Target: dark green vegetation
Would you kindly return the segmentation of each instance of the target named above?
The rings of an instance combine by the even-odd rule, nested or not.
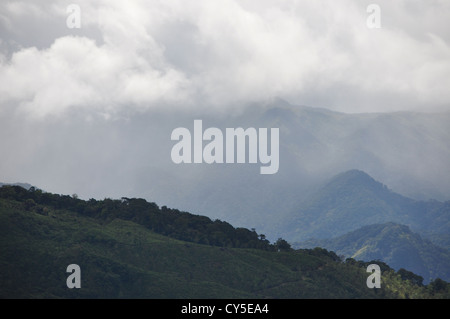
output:
[[[385,223],[365,226],[341,236],[332,239],[312,240],[296,244],[292,244],[296,247],[312,248],[319,246],[333,251],[338,254],[360,260],[382,260],[397,270],[405,268],[417,274],[422,276],[425,282],[429,282],[435,278],[439,277],[447,281],[450,281],[450,251],[433,244],[428,240],[424,239],[418,234],[411,231],[407,226],[394,223]]]
[[[170,209],[164,206],[160,208],[155,204],[139,198],[106,199],[99,201],[92,199],[88,201],[81,200],[74,196],[51,194],[32,187],[28,190],[17,186],[0,188],[0,198],[11,199],[23,202],[25,208],[43,215],[48,215],[49,208],[72,211],[78,215],[95,219],[99,222],[106,224],[116,219],[127,220],[143,226],[159,234],[186,241],[223,247],[257,248],[267,250],[277,250],[275,246],[270,244],[268,240],[254,232],[244,228],[235,228],[228,223],[218,220],[212,221],[208,217],[196,215],[174,209]]]
[[[33,186],[27,183],[4,183],[0,182],[0,187],[5,186],[19,186],[28,190],[29,189]]]
[[[369,289],[366,285],[366,267],[369,263],[359,262],[352,259],[341,261],[335,253],[319,248],[293,251],[281,238],[276,244],[271,244],[255,231],[233,227],[226,223],[159,206],[141,199],[103,200],[84,201],[70,196],[63,196],[43,192],[34,188],[28,190],[15,186],[0,187],[0,297],[11,298],[256,298],[448,298],[450,294],[449,284],[438,279],[426,286],[422,286],[416,275],[405,270],[396,272],[384,263],[377,262],[382,268],[382,289]],[[81,267],[81,289],[67,289],[66,284],[66,266],[76,263]]]

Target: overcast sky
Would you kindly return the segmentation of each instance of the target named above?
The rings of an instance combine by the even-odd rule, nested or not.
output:
[[[214,194],[216,181],[227,175],[228,182],[222,185],[224,195],[239,184],[264,186],[257,167],[248,169],[251,178],[245,177],[240,168],[176,166],[170,159],[171,133],[175,127],[192,125],[192,115],[205,120],[205,127],[214,123],[223,128],[227,121],[224,115],[230,115],[234,127],[248,124],[241,122],[259,116],[246,106],[266,106],[280,98],[294,105],[303,105],[350,113],[405,111],[424,112],[450,112],[450,0],[397,0],[393,1],[307,0],[201,0],[127,1],[119,0],[87,1],[81,0],[11,1],[3,0],[0,6],[0,182],[26,182],[48,191],[65,194],[77,193],[83,198],[137,196],[183,209],[182,194],[192,190],[194,203],[200,203],[206,191]],[[393,169],[401,180],[397,167],[411,168],[409,174],[419,171],[430,185],[447,194],[448,160],[435,154],[446,154],[450,127],[431,121],[432,133],[427,137],[426,130],[412,129],[402,132],[388,127],[383,130],[409,136],[398,143],[410,142],[402,148],[387,138],[380,138],[380,147],[370,151],[385,159],[398,159],[399,167],[390,162],[384,176],[388,176]],[[307,163],[290,162],[280,156],[280,171],[263,182],[280,180],[282,186],[293,176],[290,167],[307,170]],[[318,159],[333,163],[338,159],[326,153],[310,159],[325,174],[333,170]],[[66,21],[74,22],[69,4],[76,4],[80,8],[81,28],[69,28]],[[366,10],[372,2],[380,7],[380,28],[368,28],[375,12]],[[437,160],[428,162],[423,160],[424,146],[416,141],[430,141],[437,151],[426,155]],[[308,136],[297,136],[299,145],[308,145]],[[411,128],[412,121],[402,126],[400,118],[394,126]],[[249,186],[241,195],[245,197],[253,190]],[[354,154],[363,156],[365,150],[355,149]],[[280,130],[280,140],[290,132]],[[252,191],[259,199],[259,188]],[[212,184],[203,183],[207,177]]]
[[[34,118],[65,115],[68,110],[83,110],[108,118],[118,114],[156,108],[226,110],[238,109],[249,102],[258,103],[278,96],[293,104],[315,106],[346,112],[380,112],[404,110],[421,111],[450,111],[450,0],[420,0],[372,1],[329,0],[281,1],[264,0],[126,1],[119,0],[91,1],[31,1],[1,1],[0,6],[0,107]],[[80,7],[81,28],[70,29],[66,23],[68,16],[67,8],[72,2]],[[368,28],[367,21],[373,12],[366,12],[370,3],[379,4],[381,28]]]

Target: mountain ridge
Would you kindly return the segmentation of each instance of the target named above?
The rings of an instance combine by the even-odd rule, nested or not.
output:
[[[391,190],[385,185],[377,181],[363,171],[353,169],[336,175],[321,187],[296,210],[292,212],[282,228],[286,238],[292,242],[304,241],[310,238],[329,238],[338,236],[366,225],[393,222],[407,225],[419,233],[449,234],[450,226],[448,218],[449,210],[449,202],[415,200],[396,193]]]
[[[27,183],[15,182],[17,183],[8,183],[0,182],[0,187],[5,186],[3,185],[19,186],[26,189],[30,189],[32,186],[31,184]]]
[[[422,238],[419,234],[412,232],[408,226],[390,222],[382,224],[367,225],[338,237],[320,240],[313,240],[292,244],[297,248],[312,248],[318,246],[331,250],[346,257],[361,260],[381,260],[397,270],[402,268],[407,269],[423,277],[427,283],[438,277],[448,281],[450,278],[450,251],[435,245],[426,239]]]

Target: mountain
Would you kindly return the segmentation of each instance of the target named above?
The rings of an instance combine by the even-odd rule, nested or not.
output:
[[[16,128],[22,119],[18,117],[15,121],[6,121],[0,129],[0,136],[8,136],[13,131],[15,139],[0,139],[0,148],[9,150],[3,153],[0,174],[4,180],[25,180],[48,191],[69,194],[78,194],[82,199],[111,197],[118,198],[123,196],[143,198],[171,207],[216,219],[226,220],[232,225],[255,229],[272,240],[284,235],[279,221],[289,218],[332,176],[355,168],[365,172],[401,195],[418,200],[435,199],[442,202],[450,199],[450,114],[415,113],[411,112],[350,114],[314,107],[296,105],[277,99],[264,104],[236,105],[233,111],[218,113],[211,107],[211,113],[190,109],[172,111],[168,110],[126,114],[108,119],[88,119],[77,112],[71,116],[71,121],[31,121],[18,132]],[[171,140],[172,131],[180,126],[192,130],[195,119],[202,120],[203,128],[215,127],[223,132],[228,128],[279,128],[279,171],[272,175],[259,175],[260,163],[250,164],[175,164],[171,159],[171,151],[176,142]],[[35,137],[31,143],[30,136]]]
[[[350,170],[337,175],[319,189],[297,209],[292,212],[289,217],[285,218],[284,223],[280,231],[286,239],[292,242],[303,241],[312,238],[324,239],[339,236],[367,225],[393,222],[407,225],[414,231],[424,234],[433,234],[435,239],[442,235],[441,244],[446,244],[445,240],[450,232],[450,202],[428,201],[416,200],[397,194],[361,170]]]
[[[235,225],[242,225],[249,228],[255,228],[272,239],[283,236],[285,230],[280,221],[290,218],[293,212],[300,210],[311,197],[331,176],[356,168],[381,181],[403,196],[419,201],[434,199],[444,201],[449,199],[450,180],[449,175],[450,141],[450,114],[433,114],[404,112],[392,113],[348,114],[313,107],[293,105],[281,100],[276,100],[264,107],[245,110],[238,114],[226,115],[219,119],[202,117],[205,126],[220,127],[278,127],[280,131],[280,167],[276,175],[264,176],[258,174],[258,165],[217,165],[188,167],[182,165],[166,171],[161,171],[157,176],[169,189],[153,187],[147,192],[164,203],[215,218],[224,219]],[[192,120],[183,121],[180,115],[181,126],[192,127]],[[152,179],[151,172],[143,172],[148,180]],[[177,195],[175,199],[171,194],[175,187]],[[381,219],[372,223],[387,221]],[[215,206],[213,213],[209,208]]]
[[[329,239],[317,240],[312,240],[301,243],[294,244],[294,247],[311,248],[318,247],[322,247],[335,252],[340,255],[359,260],[380,260],[387,263],[393,268],[397,270],[402,268],[407,269],[423,277],[426,283],[436,278],[440,278],[446,280],[450,280],[450,251],[437,246],[413,232],[406,226],[390,222],[383,224],[378,224],[365,226],[341,236]]]
[[[450,284],[438,279],[426,286],[403,279],[403,273],[396,272],[384,263],[378,262],[382,271],[382,285],[380,289],[369,289],[366,285],[368,263],[354,261],[342,262],[335,253],[320,248],[293,250],[284,244],[269,244],[254,232],[246,229],[235,229],[226,223],[164,207],[136,198],[111,199],[86,201],[75,197],[48,193],[35,188],[28,190],[15,186],[0,187],[0,297],[7,298],[233,298],[448,298],[450,294]],[[69,289],[66,284],[69,274],[66,267],[75,264],[81,268],[80,289]]]

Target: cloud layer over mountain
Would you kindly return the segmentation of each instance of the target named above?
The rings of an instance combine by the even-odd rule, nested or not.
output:
[[[0,3],[0,46],[2,53],[0,61],[0,104],[12,107],[23,114],[38,117],[64,113],[67,109],[86,110],[108,117],[119,113],[158,108],[191,108],[235,110],[250,102],[260,102],[279,95],[292,103],[324,107],[345,112],[371,112],[405,110],[425,111],[450,109],[450,93],[448,89],[450,74],[450,35],[447,27],[450,5],[447,1],[377,1],[380,7],[381,29],[370,29],[367,25],[369,1],[213,1],[98,1],[94,2],[81,0],[76,2],[80,7],[81,29],[69,29],[66,24],[68,3],[57,1],[17,1]]]
[[[82,197],[139,197],[198,213],[211,212],[237,216],[249,211],[258,213],[262,206],[268,212],[290,209],[312,185],[344,170],[358,168],[385,182],[396,191],[423,198],[449,199],[449,162],[450,56],[449,2],[416,0],[379,1],[381,27],[373,29],[367,26],[369,1],[276,1],[272,0],[166,1],[79,1],[81,28],[69,28],[66,22],[73,12],[66,12],[71,1],[29,1],[0,2],[0,177],[2,182],[27,182],[49,191],[68,194],[77,193]],[[170,158],[172,130],[181,126],[191,128],[194,119],[202,119],[205,127],[280,127],[280,171],[269,177],[259,177],[259,166],[245,165],[175,165]],[[412,112],[440,112],[444,115],[425,115]],[[386,116],[378,114],[343,114],[387,112]],[[322,111],[322,107],[342,113]],[[411,112],[391,114],[399,110]]]

